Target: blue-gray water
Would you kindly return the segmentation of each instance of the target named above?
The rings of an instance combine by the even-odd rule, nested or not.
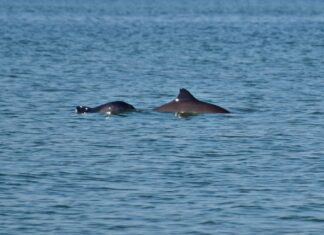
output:
[[[259,1],[255,0],[201,1],[188,0],[166,1],[135,0],[97,1],[14,1],[2,0],[0,7],[0,234],[142,234],[323,234],[324,228],[324,2],[319,0]],[[199,99],[217,104],[232,111],[230,115],[201,115],[188,118],[177,118],[172,114],[154,113],[151,109],[174,98],[182,87],[187,88]],[[94,106],[114,100],[125,100],[143,111],[108,117],[100,114],[78,115],[73,112],[76,105]]]

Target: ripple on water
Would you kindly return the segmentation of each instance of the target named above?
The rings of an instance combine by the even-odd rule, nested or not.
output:
[[[277,0],[261,5],[256,0],[247,5],[245,1],[206,1],[204,5],[193,1],[135,1],[116,1],[107,3],[99,0],[94,4],[76,1],[0,1],[0,54],[0,75],[1,83],[0,102],[0,231],[5,234],[81,234],[237,234],[300,234],[321,234],[323,230],[323,112],[323,62],[321,50],[323,34],[323,2],[301,0],[284,2]],[[176,97],[180,88],[187,88],[198,98],[221,106],[231,111],[228,115],[199,115],[179,118],[173,114],[152,112],[152,109]],[[126,100],[141,111],[119,115],[78,115],[73,112],[76,105],[94,106],[114,100]]]

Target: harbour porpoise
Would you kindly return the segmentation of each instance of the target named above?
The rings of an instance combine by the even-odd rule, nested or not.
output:
[[[178,96],[173,100],[168,103],[165,104],[154,109],[154,111],[161,112],[173,112],[183,114],[188,114],[209,113],[229,113],[229,111],[219,106],[198,100],[187,90],[183,88],[179,90],[179,92]]]
[[[77,114],[88,113],[102,113],[113,114],[117,114],[125,112],[136,111],[135,107],[123,101],[116,101],[107,103],[91,108],[92,107],[82,106],[77,106],[75,110]]]

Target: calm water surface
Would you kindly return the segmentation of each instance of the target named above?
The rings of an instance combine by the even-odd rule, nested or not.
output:
[[[151,1],[147,0],[87,1],[16,1],[2,0],[0,6],[0,234],[250,234],[323,234],[324,228],[324,2],[312,0],[280,1],[237,0],[223,1]],[[151,109],[174,98],[182,87],[189,89],[197,98],[223,106],[233,112],[228,115],[201,115],[181,119],[172,114],[154,113]],[[125,100],[142,111],[118,116],[92,115],[78,115],[73,112],[76,105],[94,106],[114,100]]]

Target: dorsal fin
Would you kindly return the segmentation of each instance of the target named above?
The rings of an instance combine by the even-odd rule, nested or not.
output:
[[[177,101],[184,101],[197,100],[189,91],[183,88],[181,88],[177,97],[176,98]]]

